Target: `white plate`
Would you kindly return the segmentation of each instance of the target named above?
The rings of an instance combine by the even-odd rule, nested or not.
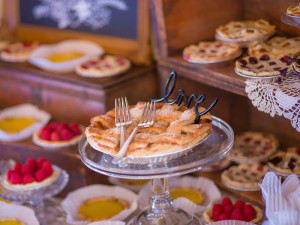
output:
[[[234,68],[234,70],[236,74],[245,78],[256,79],[265,79],[276,78],[281,76],[281,74],[273,75],[267,75],[269,76],[265,75],[259,76],[246,75],[241,73],[236,70],[236,68]]]
[[[36,49],[32,52],[29,58],[29,62],[34,65],[42,69],[53,72],[59,72],[64,73],[73,71],[76,65],[88,60],[91,58],[99,56],[104,54],[104,49],[97,44],[89,41],[81,40],[67,40],[61,42],[57,44],[42,45]],[[71,52],[69,51],[74,51],[79,52],[83,54],[83,56],[76,59],[64,62],[58,63],[53,62],[47,59],[46,57],[53,54],[67,52]]]

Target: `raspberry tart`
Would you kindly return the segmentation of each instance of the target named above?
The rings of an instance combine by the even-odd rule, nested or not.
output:
[[[77,123],[73,122],[74,123],[58,122],[52,122],[45,126],[40,129],[33,134],[33,142],[38,145],[43,147],[56,148],[64,147],[68,146],[73,145],[79,142],[84,133],[85,128]]]
[[[18,42],[8,46],[4,49],[2,50],[0,54],[0,58],[4,61],[9,62],[23,62],[27,61],[29,57],[33,50],[37,48],[39,45],[39,43],[37,42]]]
[[[50,184],[58,177],[60,172],[58,167],[54,166],[44,158],[39,158],[36,160],[32,158],[28,158],[23,166],[21,163],[16,163],[13,169],[8,170],[3,183],[5,187],[15,190],[29,190],[38,188],[43,187]]]
[[[223,171],[221,175],[221,179],[224,184],[229,187],[233,189],[240,190],[245,190],[252,191],[259,190],[260,188],[258,184],[262,182],[264,176],[268,171],[268,167],[257,163],[252,163],[254,164],[240,164],[236,166],[232,166],[228,169]]]
[[[217,222],[215,221],[232,220],[237,220],[244,221],[256,224],[260,224],[263,218],[263,214],[261,209],[249,203],[245,203],[241,200],[237,200],[233,205],[232,201],[227,197],[224,197],[220,203],[215,204],[203,213],[203,217],[206,223]]]
[[[296,147],[292,147],[287,149],[283,151],[281,151],[270,157],[267,164],[271,170],[283,175],[288,175],[293,174],[300,175],[300,148]]]
[[[164,103],[157,103],[156,108],[155,121],[152,127],[142,127],[140,128],[130,144],[127,151],[127,156],[134,157],[140,157],[162,155],[175,152],[192,146],[204,139],[212,132],[212,118],[209,112],[201,117],[198,124],[194,124],[195,116],[195,108],[189,109],[184,106],[171,105]],[[86,128],[85,134],[89,143],[94,149],[113,156],[117,154],[120,148],[120,129],[115,127],[115,110],[113,109],[104,115],[100,115],[92,118],[90,126]],[[131,107],[130,112],[132,120],[132,124],[125,127],[125,136],[127,139],[131,132],[137,125],[141,118],[145,102],[140,102],[136,105]],[[205,109],[199,106],[198,112],[204,111]]]
[[[206,63],[224,61],[232,59],[237,57],[241,54],[241,50],[240,49],[237,45],[233,44],[228,44],[217,41],[213,41],[211,42],[200,42],[196,45],[189,45],[188,47],[184,48],[183,55],[184,60],[191,62],[198,63]]]
[[[275,136],[269,133],[261,132],[253,132],[250,131],[241,133],[235,135],[235,140],[234,145],[231,151],[228,156],[228,158],[234,161],[239,162],[247,162],[245,163],[254,162],[258,162],[262,161],[267,160],[269,156],[277,150],[279,143]]]
[[[76,66],[75,71],[77,74],[82,76],[89,77],[106,77],[118,75],[123,73],[127,71],[131,66],[131,64],[129,60],[124,57],[120,56],[109,55],[105,55],[98,58],[94,58]]]
[[[269,55],[265,54],[258,57],[251,56],[247,56],[240,59],[236,61],[235,67],[235,71],[240,75],[245,75],[245,76],[257,78],[262,77],[270,77],[280,75],[285,75],[292,70],[292,58],[288,56],[287,55],[279,58],[277,57],[270,57]]]

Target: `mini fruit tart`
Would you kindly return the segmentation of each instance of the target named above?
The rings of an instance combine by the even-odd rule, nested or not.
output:
[[[288,56],[287,55],[279,58],[275,57],[272,57],[266,54],[258,57],[251,56],[247,56],[240,59],[236,61],[235,69],[237,73],[239,73],[245,75],[254,77],[258,77],[280,75],[285,75],[292,70],[292,58]]]
[[[58,167],[54,166],[44,158],[39,158],[36,160],[32,158],[28,158],[23,166],[21,163],[16,163],[13,169],[9,169],[6,174],[5,178],[3,182],[4,186],[10,189],[17,190],[29,190],[38,188],[46,186],[50,184],[58,177],[60,173],[60,169]]]
[[[293,174],[300,175],[300,148],[293,147],[288,149],[284,151],[281,151],[270,157],[267,164],[271,170],[280,174],[284,175],[288,175]]]
[[[0,54],[0,58],[4,61],[9,62],[23,62],[27,61],[29,57],[33,50],[37,48],[40,44],[37,42],[19,42],[11,44],[2,50]]]
[[[55,148],[59,148],[69,146],[78,143],[79,141],[82,137],[84,133],[85,127],[82,126],[77,123],[69,123],[69,124],[65,122],[52,122],[45,126],[40,129],[33,134],[33,142],[38,145],[44,147]]]
[[[205,63],[223,61],[229,60],[237,57],[241,54],[241,50],[237,45],[233,44],[229,44],[218,41],[214,41],[210,42],[200,42],[196,45],[190,45],[185,48],[184,47],[183,56],[184,60],[191,62],[198,63]]]
[[[228,169],[222,172],[221,177],[222,182],[227,186],[233,189],[239,190],[243,190],[254,191],[261,189],[260,188],[258,184],[263,180],[264,176],[268,171],[268,167],[257,163],[252,163],[254,164],[240,164],[236,166],[232,166]]]
[[[243,132],[235,135],[235,140],[234,145],[231,151],[228,156],[228,158],[234,161],[239,162],[247,162],[245,163],[254,162],[267,161],[268,157],[276,151],[279,144],[278,140],[272,134],[263,132],[253,132],[249,131],[247,132]]]
[[[215,204],[203,213],[203,217],[206,223],[208,223],[225,220],[236,220],[249,222],[255,224],[260,224],[263,218],[263,214],[261,209],[249,203],[245,203],[241,200],[237,200],[233,205],[232,201],[227,197],[224,197],[220,203]]]

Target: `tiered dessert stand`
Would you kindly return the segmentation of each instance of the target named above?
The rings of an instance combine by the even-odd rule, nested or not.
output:
[[[133,218],[130,223],[132,225],[176,225],[196,225],[200,224],[197,218],[180,209],[172,207],[173,200],[169,193],[167,177],[182,175],[188,173],[201,170],[202,167],[207,166],[220,160],[230,151],[233,145],[234,135],[232,128],[225,122],[217,117],[213,117],[213,126],[212,133],[202,142],[194,146],[185,154],[177,158],[170,156],[166,158],[149,159],[149,163],[146,161],[139,161],[136,164],[133,159],[130,163],[116,164],[111,156],[95,150],[90,146],[85,137],[82,138],[79,145],[79,153],[84,164],[91,169],[99,173],[113,177],[131,179],[152,179],[152,196],[150,202],[150,208],[144,211],[139,215]]]
[[[47,185],[27,190],[14,190],[6,187],[3,182],[4,179],[1,179],[0,186],[0,197],[6,200],[15,202],[19,202],[27,205],[34,209],[39,220],[42,225],[51,224],[56,216],[57,215],[51,215],[47,212],[47,216],[44,210],[44,199],[49,198],[61,192],[67,184],[69,180],[69,176],[66,171],[58,168],[60,172],[59,176],[51,183]],[[51,211],[55,214],[55,211]]]

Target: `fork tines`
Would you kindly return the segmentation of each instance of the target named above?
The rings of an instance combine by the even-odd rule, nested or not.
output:
[[[128,104],[127,98],[125,96],[125,101],[123,97],[121,98],[115,99],[115,121],[116,125],[124,125],[125,122],[131,120]]]
[[[156,106],[155,102],[147,102],[146,104],[145,102],[144,108],[140,122],[142,124],[147,125],[149,126],[153,124],[155,120],[155,116]]]

